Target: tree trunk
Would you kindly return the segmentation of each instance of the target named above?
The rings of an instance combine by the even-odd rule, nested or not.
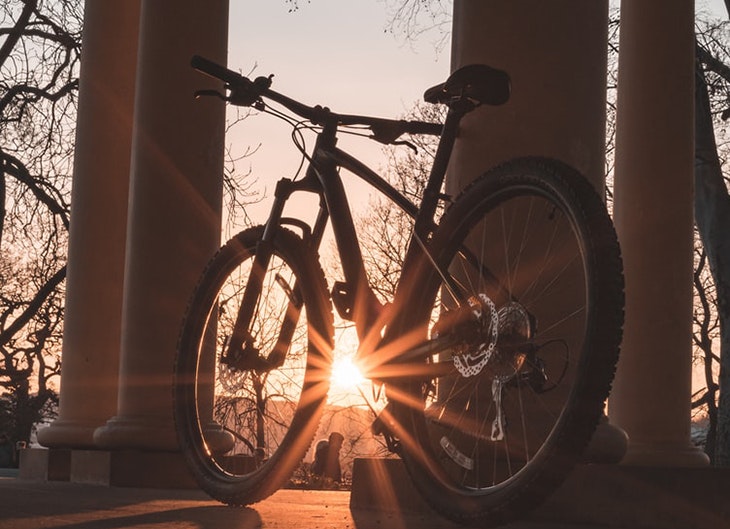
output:
[[[697,300],[695,306],[695,313],[694,322],[697,329],[694,334],[694,344],[701,351],[703,363],[706,389],[702,396],[692,403],[692,409],[706,404],[709,424],[704,450],[713,465],[715,461],[715,450],[717,434],[717,393],[719,388],[715,381],[714,365],[720,358],[713,353],[713,341],[712,332],[715,326],[711,324],[715,319],[716,308],[713,300],[708,297],[708,286],[703,277],[706,269],[709,269],[706,250],[702,247],[701,251],[695,248],[695,255],[697,259],[694,272],[694,283]]]
[[[713,124],[706,82],[699,60],[696,79],[695,106],[696,149],[695,156],[695,218],[700,236],[708,257],[717,293],[717,307],[720,324],[721,345],[720,356],[721,360],[719,382],[720,389],[715,458],[716,466],[730,466],[730,239],[727,235],[730,231],[730,200],[717,153]]]

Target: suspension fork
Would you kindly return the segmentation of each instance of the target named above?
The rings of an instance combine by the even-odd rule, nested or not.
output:
[[[281,286],[285,289],[289,300],[286,311],[276,343],[267,358],[267,362],[270,368],[278,368],[283,364],[298,322],[301,312],[303,300],[299,294],[300,288],[298,279],[293,286],[282,284]],[[312,235],[306,239],[309,246],[314,250],[318,249],[325,228],[329,218],[328,212],[322,201],[319,213],[317,217]]]
[[[300,315],[303,301],[299,294],[299,284],[288,285],[284,279],[277,276],[276,280],[281,286],[288,298],[287,308],[276,343],[267,358],[262,358],[254,345],[254,339],[249,330],[262,294],[264,278],[274,252],[274,239],[282,223],[287,222],[282,216],[287,199],[296,191],[317,191],[310,177],[297,182],[286,179],[279,180],[276,187],[274,202],[261,239],[256,246],[252,269],[245,288],[242,302],[239,309],[231,337],[224,355],[226,361],[241,369],[267,370],[282,366]],[[328,219],[327,209],[321,206],[313,233],[304,235],[308,244],[318,247]]]
[[[253,347],[253,338],[250,333],[249,328],[262,292],[264,275],[269,265],[273,252],[273,241],[277,227],[280,221],[284,206],[287,197],[280,196],[281,181],[277,186],[274,203],[261,240],[257,243],[251,272],[244,291],[243,299],[238,312],[233,330],[224,357],[229,362],[238,367],[244,369],[257,367],[258,352]]]

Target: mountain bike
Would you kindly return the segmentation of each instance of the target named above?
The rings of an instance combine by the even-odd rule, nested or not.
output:
[[[225,92],[199,92],[288,119],[307,164],[300,177],[279,180],[266,223],[246,229],[227,242],[207,266],[191,299],[180,336],[175,369],[174,411],[180,447],[193,476],[209,495],[228,504],[242,505],[260,501],[285,485],[310,446],[327,400],[333,356],[333,311],[353,322],[360,342],[356,360],[366,376],[384,389],[388,402],[373,424],[373,431],[384,436],[389,449],[402,458],[416,488],[436,511],[460,523],[498,524],[523,513],[553,491],[578,460],[599,419],[615,372],[623,324],[623,278],[620,251],[610,218],[598,193],[576,170],[556,160],[534,157],[510,160],[486,172],[453,198],[442,189],[461,118],[478,106],[506,104],[511,93],[508,74],[484,65],[469,65],[455,71],[445,82],[425,91],[425,101],[449,108],[442,124],[336,113],[323,106],[308,106],[271,89],[273,76],[251,79],[201,57],[193,57],[193,68],[225,82]],[[350,171],[390,199],[412,219],[412,231],[393,299],[381,303],[370,284],[340,171]],[[408,134],[439,136],[433,167],[418,205],[359,160],[337,147],[337,135],[350,130],[385,144],[408,144]],[[317,255],[328,223],[332,227],[343,278],[328,285]],[[312,193],[319,197],[318,211],[309,222],[285,215],[284,206],[297,193]],[[305,150],[298,136],[304,128],[317,134],[313,149]]]

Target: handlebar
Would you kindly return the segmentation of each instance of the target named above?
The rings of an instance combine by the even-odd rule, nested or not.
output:
[[[210,76],[221,80],[230,85],[245,84],[249,80],[243,76],[216,63],[198,55],[194,55],[191,60],[191,66],[195,69]]]
[[[291,111],[316,125],[334,124],[339,125],[361,125],[369,127],[373,133],[373,139],[386,144],[393,143],[404,133],[412,134],[441,135],[442,124],[417,121],[396,120],[357,115],[337,114],[324,107],[318,105],[313,107],[306,105],[270,89],[273,75],[266,77],[258,77],[253,81],[240,74],[203,57],[196,55],[191,58],[191,66],[201,72],[224,82],[231,95],[223,98],[234,105],[263,108],[262,98],[267,98],[282,105]]]

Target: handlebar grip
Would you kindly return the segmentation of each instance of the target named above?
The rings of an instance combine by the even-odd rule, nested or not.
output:
[[[416,121],[406,122],[405,132],[412,134],[419,134],[439,136],[442,133],[443,125],[439,123],[425,122]]]
[[[191,66],[197,70],[210,76],[221,80],[229,84],[239,84],[245,80],[245,78],[239,74],[210,60],[200,56],[194,55],[191,60]]]

